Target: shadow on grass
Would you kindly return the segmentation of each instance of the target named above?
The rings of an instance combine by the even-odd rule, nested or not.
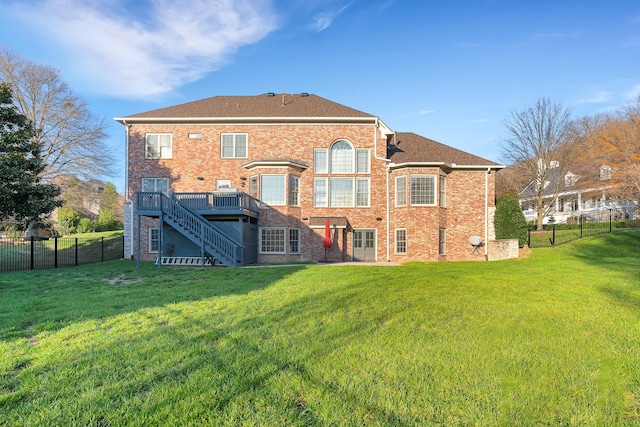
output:
[[[640,232],[636,231],[626,231],[598,236],[595,238],[587,238],[575,243],[573,246],[564,248],[569,255],[585,262],[585,263],[612,270],[621,271],[627,271],[639,277],[640,253]]]
[[[97,418],[114,425],[130,419],[132,413],[141,413],[149,422],[188,423],[191,417],[204,412],[209,420],[229,424],[231,420],[240,423],[254,415],[242,411],[255,409],[250,402],[264,400],[267,408],[277,408],[273,416],[282,424],[299,425],[325,425],[333,420],[323,419],[320,408],[313,408],[313,397],[324,396],[322,406],[328,400],[348,411],[334,416],[352,416],[354,420],[360,419],[359,414],[386,425],[405,425],[414,423],[411,417],[367,400],[366,393],[345,383],[349,376],[336,378],[319,373],[317,365],[340,355],[351,345],[379,328],[384,312],[364,316],[360,310],[364,307],[359,288],[368,284],[355,281],[348,287],[320,289],[316,292],[289,295],[283,299],[274,293],[264,306],[233,305],[223,312],[215,311],[213,301],[199,311],[187,306],[165,306],[160,314],[149,313],[149,324],[132,335],[119,336],[115,325],[102,325],[100,330],[87,331],[96,338],[84,337],[94,345],[78,349],[64,348],[52,363],[57,372],[74,371],[77,378],[63,396],[46,396],[53,400],[42,406],[43,412],[57,406],[54,399],[64,398],[68,404],[60,419],[83,425]],[[268,286],[275,278],[271,273],[283,276],[296,272],[289,269],[261,269],[261,276],[270,276],[271,280],[242,286],[242,294]],[[197,400],[186,411],[182,404],[185,394]],[[77,398],[89,384],[94,391],[81,401]],[[118,408],[102,407],[104,399],[118,401]],[[48,377],[47,365],[30,375]],[[28,394],[21,395],[11,405],[30,400]],[[226,270],[224,277],[232,279],[238,270]],[[116,364],[104,367],[103,360],[119,360]],[[241,291],[232,286],[224,292],[231,294]],[[102,370],[97,378],[95,365],[100,365]],[[145,374],[132,376],[131,371]],[[315,286],[312,282],[301,286]]]
[[[132,261],[119,260],[68,269],[44,270],[16,273],[5,273],[0,276],[0,339],[32,337],[43,331],[55,331],[78,321],[103,318],[135,311],[145,308],[158,307],[180,302],[193,301],[214,297],[244,294],[267,287],[303,267],[287,267],[263,269],[241,269],[186,267],[159,267],[145,262],[139,270]]]

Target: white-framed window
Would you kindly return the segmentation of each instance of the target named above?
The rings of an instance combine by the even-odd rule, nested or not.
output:
[[[339,178],[314,178],[314,207],[370,207],[370,182],[369,178],[349,178],[351,177]]]
[[[356,173],[361,174],[366,173],[366,174],[370,173],[370,149],[356,149]]]
[[[248,153],[247,140],[248,138],[246,133],[223,133],[221,136],[221,158],[247,158]]]
[[[327,149],[318,149],[320,148],[314,150],[314,173],[319,174],[325,174],[328,172],[327,153]]]
[[[353,206],[354,186],[354,182],[352,178],[330,178],[330,207],[349,207]]]
[[[260,253],[267,254],[285,254],[285,227],[264,227],[260,229]]]
[[[146,142],[145,157],[150,159],[171,158],[172,156],[172,135],[165,133],[148,133],[145,138]]]
[[[328,207],[328,197],[327,178],[314,178],[314,206],[319,207]]]
[[[216,179],[216,189],[218,190],[223,189],[227,189],[231,188],[231,181],[229,180],[218,179],[217,181]]]
[[[395,254],[407,254],[407,230],[403,228],[401,229],[395,229]]]
[[[285,181],[286,175],[260,175],[261,182],[260,183],[261,201],[269,205],[276,206],[286,205],[285,188]]]
[[[202,139],[203,137],[202,133],[189,133],[188,136],[189,139]]]
[[[402,206],[406,206],[407,202],[407,176],[399,176],[395,178],[395,207]]]
[[[446,229],[439,229],[439,255],[445,255],[446,253]]]
[[[289,253],[294,254],[299,254],[300,252],[300,229],[296,228],[293,228],[289,229]]]
[[[344,140],[338,140],[330,147],[330,173],[353,173],[354,169],[354,150],[352,145],[348,142]]]
[[[159,228],[154,227],[154,228],[150,227],[149,229],[148,227],[148,252],[151,253],[158,253],[159,251]]]
[[[169,178],[142,178],[142,188],[141,186],[143,192],[161,192],[168,195],[169,185]]]
[[[355,194],[356,200],[356,207],[369,207],[370,203],[369,178],[356,178],[356,196]]]
[[[299,206],[299,177],[291,175],[289,177],[289,184],[288,188],[289,198],[289,206]]]
[[[446,206],[446,179],[444,176],[440,176],[439,179],[439,206],[445,208]]]
[[[249,194],[251,197],[258,198],[258,176],[251,176],[249,179]]]
[[[410,194],[410,199],[411,205],[426,206],[433,206],[436,204],[435,195],[436,175],[411,175]]]

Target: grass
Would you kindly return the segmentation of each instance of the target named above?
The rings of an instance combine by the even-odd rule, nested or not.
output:
[[[131,261],[117,261],[75,268],[0,275],[0,425],[234,425],[257,426],[294,425],[480,425],[484,426],[521,425],[640,425],[640,232],[626,232],[585,239],[554,248],[535,249],[527,259],[485,263],[410,264],[399,267],[307,266],[241,269],[158,268],[146,263],[138,270]]]

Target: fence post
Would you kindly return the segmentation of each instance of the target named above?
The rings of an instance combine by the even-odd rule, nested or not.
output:
[[[580,216],[579,222],[580,238],[584,237],[583,236],[583,220],[584,216],[582,213]]]
[[[35,238],[36,237],[32,236],[30,238],[30,270],[34,270],[35,260],[34,261],[35,255]]]
[[[612,230],[612,209],[609,209],[609,231],[611,234]]]
[[[76,236],[75,241],[75,266],[78,266],[78,239]]]
[[[101,239],[101,262],[104,262],[104,236],[102,236]]]
[[[531,247],[531,228],[528,224],[527,226],[527,244],[530,249]]]
[[[54,268],[58,268],[58,237],[55,237],[54,240]]]
[[[557,225],[553,224],[552,229],[552,239],[551,244],[553,248],[555,245],[555,238],[556,226]]]

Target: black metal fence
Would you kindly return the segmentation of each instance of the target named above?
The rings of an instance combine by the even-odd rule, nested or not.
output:
[[[530,248],[551,247],[582,238],[602,234],[640,228],[640,220],[616,220],[615,213],[605,211],[601,213],[577,216],[562,224],[557,224],[553,223],[544,225],[543,230],[537,230],[534,224],[528,227],[528,245]]]
[[[27,270],[69,267],[124,258],[124,236],[111,237],[87,238],[59,237],[48,240],[32,240],[4,238],[0,239],[0,272],[23,271]]]

